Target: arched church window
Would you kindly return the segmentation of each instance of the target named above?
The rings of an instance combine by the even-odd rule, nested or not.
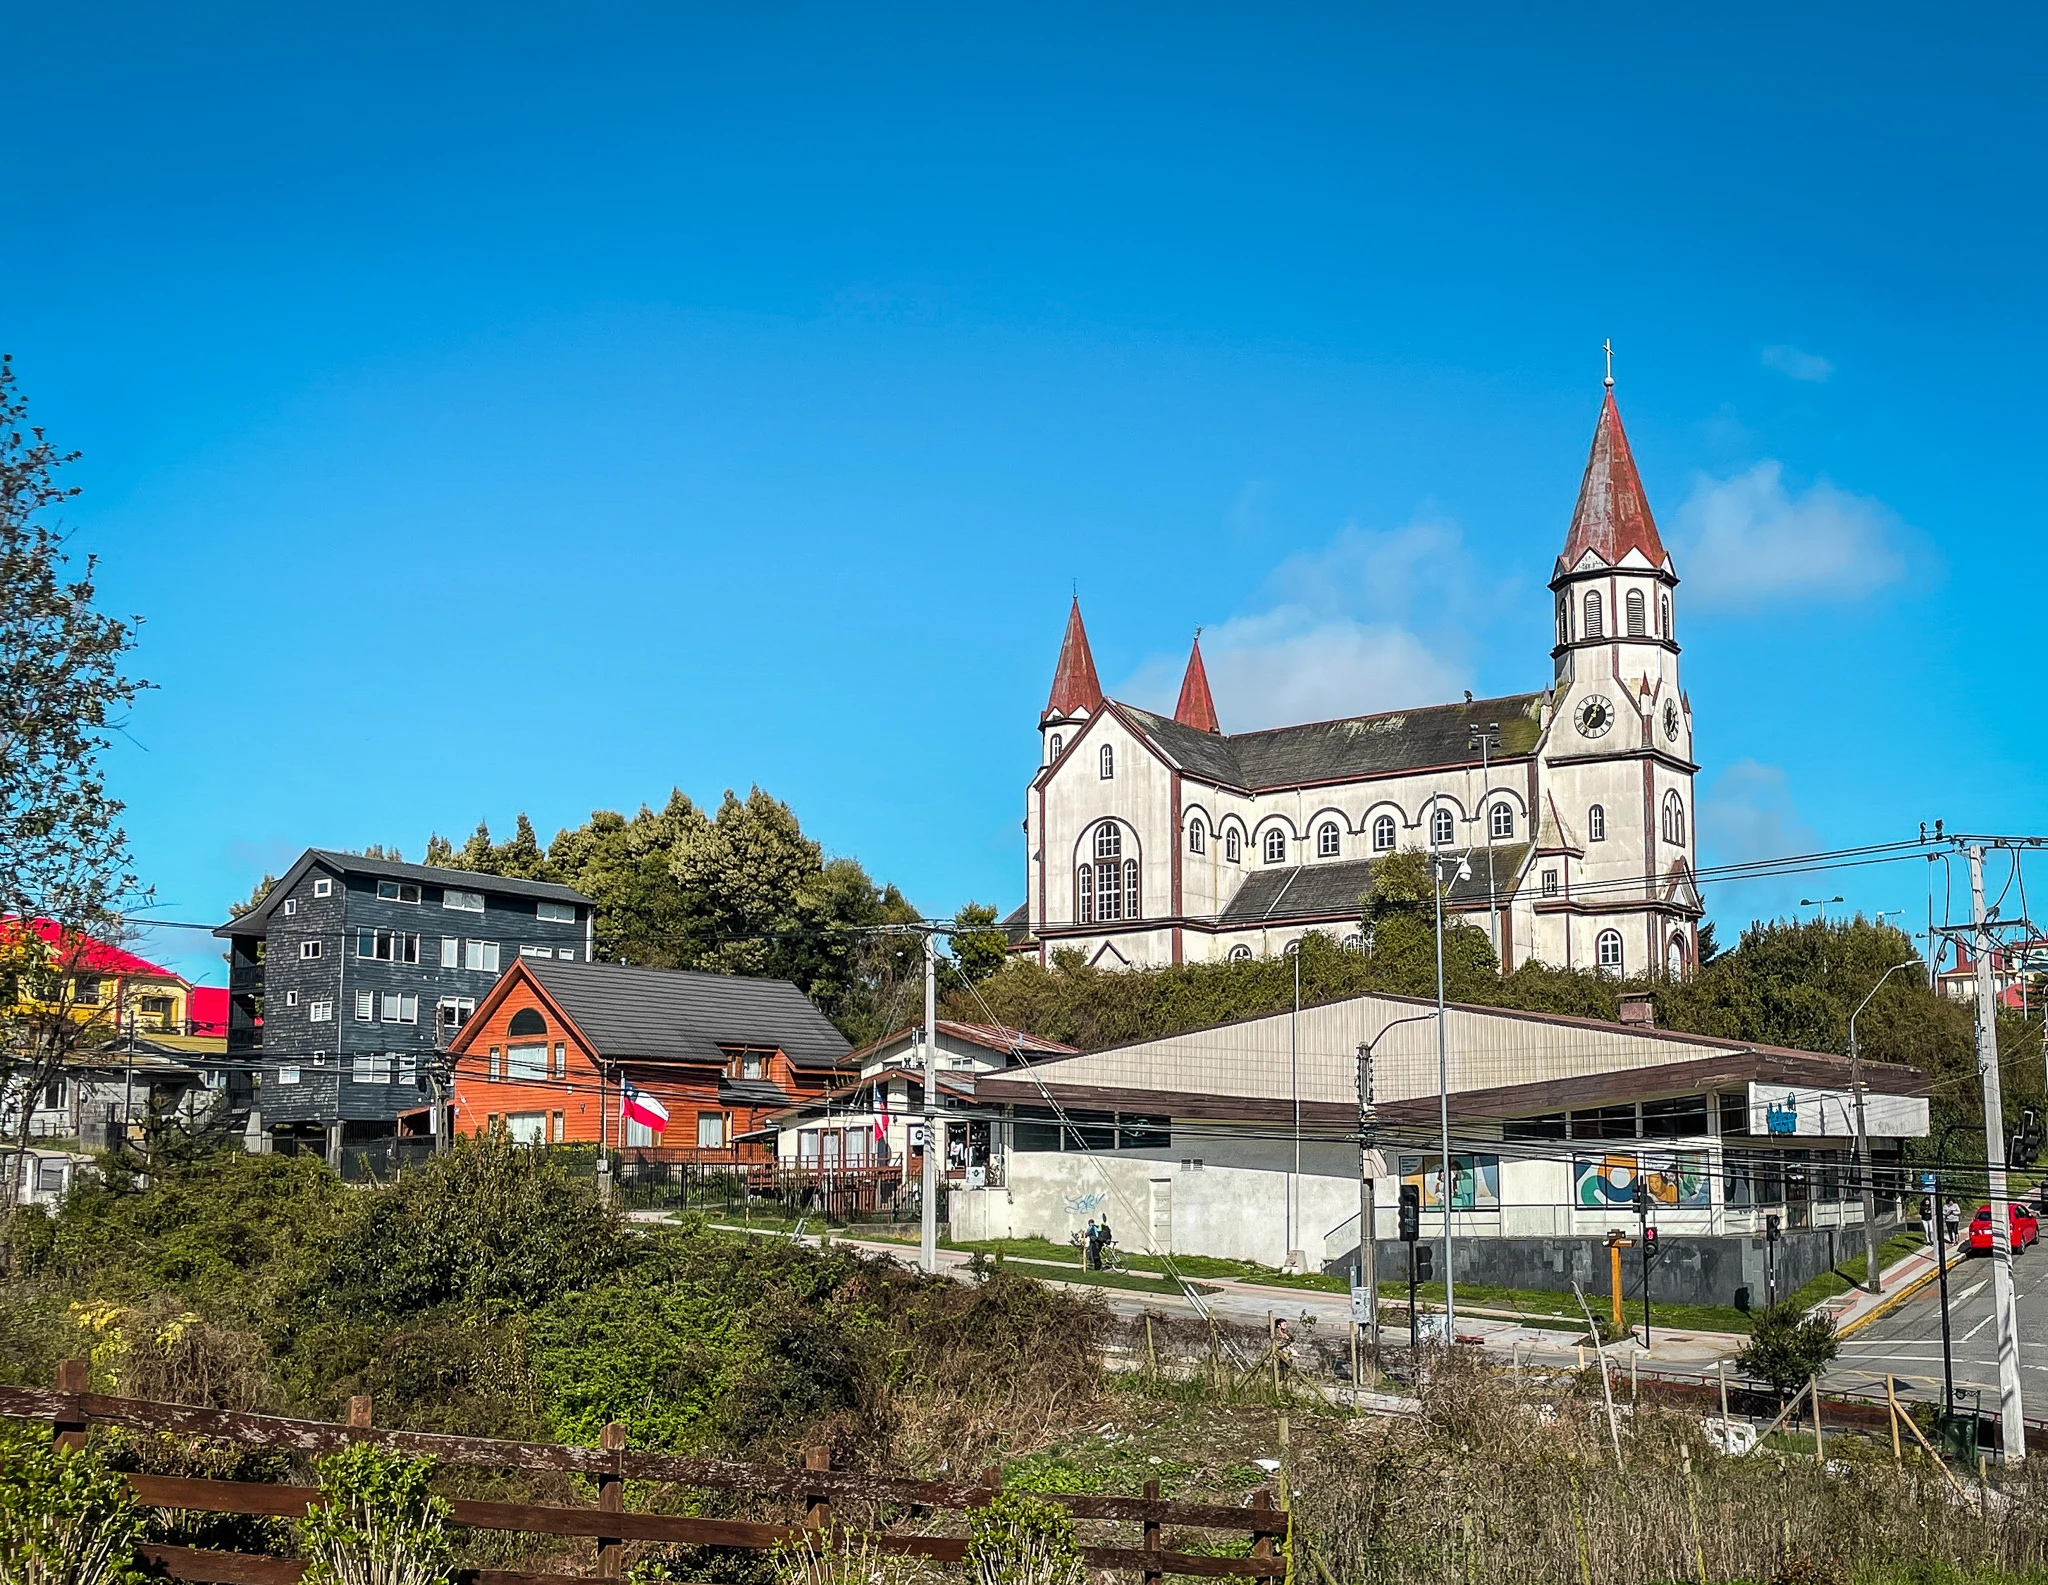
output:
[[[1661,636],[1667,640],[1673,639],[1672,625],[1672,605],[1669,595],[1661,596]]]
[[[1286,858],[1286,835],[1283,829],[1276,826],[1267,831],[1264,838],[1264,861],[1269,864],[1283,863]]]
[[[1239,944],[1230,949],[1228,955],[1228,961],[1235,963],[1251,961],[1252,955],[1251,949],[1247,945]]]
[[[1494,840],[1508,840],[1514,837],[1514,814],[1512,806],[1504,802],[1498,802],[1492,806],[1490,814],[1490,833]]]
[[[1663,806],[1663,838],[1668,843],[1682,845],[1685,841],[1685,812],[1683,802],[1677,791],[1667,791]]]
[[[1050,756],[1052,761],[1058,761],[1063,751],[1063,738],[1061,734],[1056,733],[1051,736],[1050,743]]]
[[[1128,920],[1139,919],[1139,868],[1135,859],[1125,860],[1124,869],[1124,917]]]
[[[1439,808],[1433,813],[1431,823],[1432,845],[1439,848],[1449,846],[1454,839],[1455,830],[1454,817],[1449,809]]]
[[[1340,849],[1340,833],[1338,825],[1334,821],[1322,823],[1318,831],[1318,857],[1331,858],[1338,856]]]
[[[1083,863],[1077,871],[1076,919],[1079,924],[1093,923],[1093,865]]]
[[[1596,940],[1596,960],[1600,969],[1619,976],[1624,968],[1622,938],[1618,932],[1610,929],[1600,933]]]
[[[1603,806],[1596,804],[1590,807],[1588,814],[1588,836],[1590,841],[1598,842],[1606,840],[1606,818]]]
[[[1204,823],[1199,817],[1190,821],[1188,833],[1189,851],[1197,854],[1204,853],[1206,837]]]
[[[1237,863],[1241,858],[1241,844],[1240,833],[1234,826],[1225,831],[1225,857],[1228,862]]]
[[[1120,858],[1122,853],[1122,841],[1121,828],[1115,821],[1104,821],[1097,829],[1094,846],[1097,860]]]
[[[1629,590],[1625,598],[1627,634],[1632,637],[1646,636],[1646,612],[1644,596],[1640,590]]]
[[[1601,597],[1598,593],[1589,591],[1584,598],[1584,636],[1589,639],[1597,639],[1603,636],[1602,611]]]
[[[1397,824],[1392,814],[1381,814],[1374,820],[1372,841],[1375,852],[1389,852],[1394,848],[1397,834]]]
[[[1115,774],[1115,761],[1114,746],[1110,744],[1103,744],[1100,751],[1100,779],[1113,779]]]
[[[1686,970],[1687,957],[1685,940],[1682,936],[1674,936],[1670,941],[1667,948],[1667,972],[1673,980],[1683,978]]]
[[[1556,614],[1557,643],[1561,645],[1569,643],[1569,606],[1567,598],[1560,595],[1557,601]]]

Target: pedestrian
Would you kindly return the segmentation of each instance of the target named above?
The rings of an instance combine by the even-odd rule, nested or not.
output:
[[[1096,1261],[1098,1271],[1104,1267],[1103,1253],[1113,1242],[1113,1234],[1106,1215],[1099,1224]]]
[[[1920,1198],[1918,1217],[1925,1245],[1932,1247],[1934,1243],[1934,1201],[1932,1195],[1924,1195]]]
[[[1943,1219],[1945,1226],[1947,1243],[1953,1245],[1958,1237],[1962,1221],[1962,1210],[1960,1205],[1954,1198],[1949,1198],[1943,1208]]]
[[[1084,1269],[1099,1269],[1100,1261],[1100,1231],[1097,1221],[1091,1217],[1088,1223],[1084,1237]]]

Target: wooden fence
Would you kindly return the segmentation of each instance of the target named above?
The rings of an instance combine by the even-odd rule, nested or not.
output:
[[[229,1412],[92,1393],[83,1359],[60,1363],[55,1389],[0,1387],[0,1415],[49,1422],[58,1443],[77,1446],[93,1425],[214,1439],[314,1456],[360,1441],[451,1465],[580,1474],[596,1484],[595,1508],[454,1499],[451,1514],[457,1525],[595,1541],[598,1578],[620,1578],[627,1542],[668,1542],[759,1551],[814,1531],[832,1532],[834,1501],[874,1502],[918,1509],[961,1511],[984,1506],[1000,1491],[999,1471],[986,1470],[980,1483],[931,1482],[832,1470],[827,1450],[813,1450],[802,1470],[627,1450],[623,1425],[607,1425],[597,1448],[374,1429],[369,1398],[352,1399],[346,1424]],[[1287,1572],[1273,1542],[1287,1533],[1287,1518],[1267,1488],[1255,1492],[1248,1508],[1160,1499],[1157,1481],[1147,1481],[1143,1497],[1044,1493],[1078,1519],[1142,1525],[1142,1546],[1085,1545],[1081,1555],[1091,1567],[1140,1573],[1153,1585],[1167,1573],[1264,1581]],[[315,1486],[133,1474],[126,1476],[139,1502],[150,1507],[282,1519],[301,1518],[319,1495]],[[624,1510],[624,1482],[630,1478],[800,1501],[806,1512],[801,1526]],[[304,1565],[288,1558],[147,1544],[145,1558],[169,1578],[220,1585],[297,1585]],[[848,1536],[885,1551],[956,1562],[966,1554],[964,1537],[879,1531]],[[1250,1538],[1250,1555],[1237,1557],[1164,1550],[1166,1526],[1226,1531]],[[461,1585],[566,1585],[582,1576],[477,1568],[460,1572]]]

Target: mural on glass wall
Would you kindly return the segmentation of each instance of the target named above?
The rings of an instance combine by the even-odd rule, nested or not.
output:
[[[1599,1157],[1577,1157],[1574,1161],[1574,1203],[1578,1208],[1632,1210],[1636,1175],[1644,1173],[1652,1206],[1670,1209],[1705,1209],[1711,1206],[1711,1191],[1706,1154],[1681,1151],[1662,1164],[1645,1164],[1632,1154],[1612,1153]]]
[[[1453,1209],[1498,1211],[1500,1158],[1493,1155],[1453,1154]],[[1422,1205],[1427,1208],[1441,1204],[1441,1155],[1404,1155],[1399,1159],[1402,1182],[1416,1184],[1421,1190]]]

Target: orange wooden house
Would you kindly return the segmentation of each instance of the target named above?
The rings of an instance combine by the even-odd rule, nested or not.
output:
[[[452,1122],[455,1133],[479,1133],[499,1125],[524,1143],[591,1142],[681,1159],[773,1160],[773,1138],[754,1137],[770,1114],[829,1090],[850,1043],[790,982],[695,972],[521,957],[503,974],[449,1046],[453,1067]],[[622,1115],[622,1084],[657,1100],[669,1119],[660,1131]]]

